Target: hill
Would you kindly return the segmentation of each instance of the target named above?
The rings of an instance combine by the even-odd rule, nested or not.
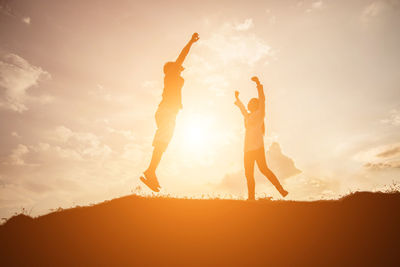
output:
[[[146,198],[134,195],[123,197],[88,207],[78,207],[51,213],[37,218],[21,215],[13,217],[0,227],[0,266],[90,266],[95,265],[180,266],[257,266],[261,265],[284,266],[314,265],[327,266],[354,266],[367,265],[384,266],[395,265],[399,262],[400,242],[400,193],[381,193],[359,192],[335,201],[300,202],[259,200],[252,202],[233,200],[207,200],[163,198]]]

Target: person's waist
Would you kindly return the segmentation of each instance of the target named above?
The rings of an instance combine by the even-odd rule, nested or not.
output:
[[[171,110],[180,110],[182,107],[181,101],[174,101],[168,100],[170,101],[162,100],[159,105],[160,108],[163,108]]]

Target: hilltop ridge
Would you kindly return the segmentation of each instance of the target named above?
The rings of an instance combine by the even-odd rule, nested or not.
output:
[[[4,225],[0,226],[0,263],[5,266],[19,266],[23,265],[44,266],[136,265],[141,266],[211,266],[308,265],[312,264],[325,265],[395,265],[400,251],[400,214],[400,193],[382,193],[358,192],[338,200],[306,202],[260,200],[251,202],[236,200],[202,199],[148,198],[132,195],[86,207],[78,207],[55,212],[35,218],[24,215],[19,215],[9,219]]]

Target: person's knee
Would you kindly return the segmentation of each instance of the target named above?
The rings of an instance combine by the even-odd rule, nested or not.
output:
[[[247,173],[245,174],[246,178],[248,184],[253,184],[255,183],[254,176],[252,173]]]
[[[245,176],[248,177],[253,177],[254,175],[254,170],[249,168],[250,169],[245,168]]]
[[[266,165],[261,165],[260,167],[260,171],[265,175],[269,176],[273,173],[272,172]]]

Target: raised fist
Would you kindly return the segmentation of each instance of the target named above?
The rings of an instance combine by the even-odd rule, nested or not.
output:
[[[253,81],[257,83],[258,85],[260,82],[257,76],[254,76],[250,79]]]
[[[193,42],[193,43],[199,40],[199,34],[198,33],[195,33],[192,35],[191,42]]]

